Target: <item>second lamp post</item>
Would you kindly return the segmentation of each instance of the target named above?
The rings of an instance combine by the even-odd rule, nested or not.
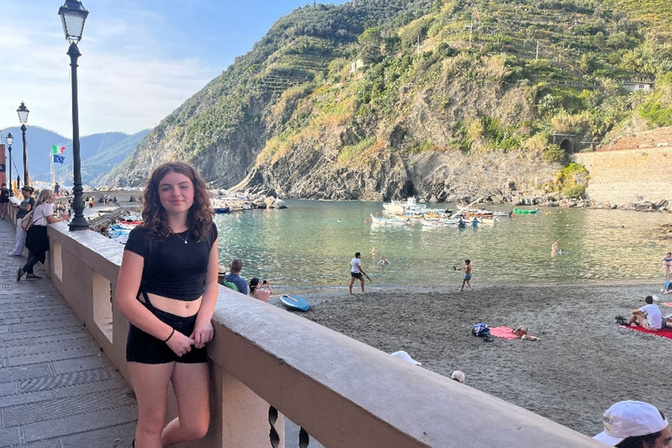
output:
[[[8,183],[10,192],[10,196],[14,196],[13,186],[12,171],[12,145],[14,139],[10,131],[6,137],[6,141],[8,146],[9,154],[9,181]]]
[[[26,125],[28,118],[29,111],[23,101],[17,110],[18,117],[21,124],[21,128],[23,140],[23,160],[24,174],[23,181],[25,186],[29,185],[28,164],[28,160],[26,140]],[[16,188],[19,188],[18,184]]]

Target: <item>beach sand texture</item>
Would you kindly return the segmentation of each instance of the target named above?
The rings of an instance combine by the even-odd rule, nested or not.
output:
[[[425,368],[446,376],[456,369],[465,371],[467,385],[525,408],[590,436],[601,432],[601,414],[614,402],[627,399],[646,401],[658,406],[666,415],[672,414],[672,362],[672,340],[621,328],[613,320],[617,314],[628,316],[631,310],[643,306],[643,296],[657,294],[663,316],[672,312],[672,308],[661,304],[668,296],[662,296],[654,285],[583,285],[475,286],[472,292],[457,292],[458,285],[451,284],[441,289],[383,289],[348,297],[346,290],[306,295],[313,307],[302,316],[388,353],[404,349]],[[530,334],[541,337],[541,342],[495,339],[491,344],[471,335],[472,325],[482,321],[492,327],[504,325],[512,327],[520,323],[529,326]]]

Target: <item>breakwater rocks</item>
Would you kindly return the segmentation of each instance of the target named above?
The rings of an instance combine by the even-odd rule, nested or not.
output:
[[[578,199],[562,198],[560,199],[555,196],[537,196],[533,197],[508,198],[502,201],[495,201],[489,198],[482,201],[489,204],[500,203],[510,203],[515,206],[538,206],[551,207],[572,208],[576,207],[583,208],[629,210],[645,212],[659,212],[672,213],[667,200],[663,200],[656,202],[644,201],[620,204],[614,204],[607,202],[601,202],[590,199]]]

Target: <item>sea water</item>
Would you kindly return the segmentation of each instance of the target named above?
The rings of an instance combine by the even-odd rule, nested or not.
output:
[[[372,286],[444,286],[455,289],[461,282],[462,272],[451,267],[462,268],[466,257],[472,261],[474,285],[591,282],[618,282],[647,281],[663,283],[661,259],[672,247],[672,241],[663,246],[652,232],[658,225],[672,222],[669,214],[611,210],[541,208],[537,214],[502,217],[492,226],[457,228],[427,228],[418,223],[407,226],[380,226],[365,222],[370,215],[383,214],[382,202],[287,200],[288,209],[257,210],[217,215],[215,221],[219,230],[221,264],[227,266],[234,257],[244,261],[242,276],[268,279],[273,286],[298,289],[341,288],[350,281],[350,261],[356,252],[361,252],[364,270],[373,279]],[[551,256],[551,245],[556,239],[564,253]],[[386,267],[377,264],[382,255],[391,262]],[[437,208],[454,208],[454,204],[431,204]],[[513,207],[496,206],[489,209],[509,211]]]

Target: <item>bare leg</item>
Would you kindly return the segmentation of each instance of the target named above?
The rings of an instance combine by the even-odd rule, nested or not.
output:
[[[136,429],[136,447],[141,448],[163,448],[161,437],[165,422],[168,391],[168,387],[173,369],[175,363],[157,364],[145,364],[133,362],[128,362],[129,370],[138,405],[138,423]]]
[[[459,290],[459,291],[463,291],[466,281],[463,280],[461,287]]]
[[[466,281],[466,285],[468,286],[468,290],[471,291],[472,289],[472,285],[471,287],[470,281]]]
[[[361,287],[362,293],[365,294],[365,281],[363,276],[361,279],[360,277]]]
[[[351,276],[351,280],[349,286],[349,294],[352,295],[353,295],[352,289],[355,279],[356,278]]]
[[[629,327],[632,323],[636,323],[638,325],[648,329],[649,325],[646,316],[641,315],[637,314],[633,314],[628,320],[627,323]]]
[[[187,364],[176,363],[173,371],[172,382],[177,401],[178,417],[169,422],[163,431],[162,439],[163,447],[168,447],[183,442],[199,440],[205,436],[208,430],[210,414],[209,389],[209,376],[207,363]]]

